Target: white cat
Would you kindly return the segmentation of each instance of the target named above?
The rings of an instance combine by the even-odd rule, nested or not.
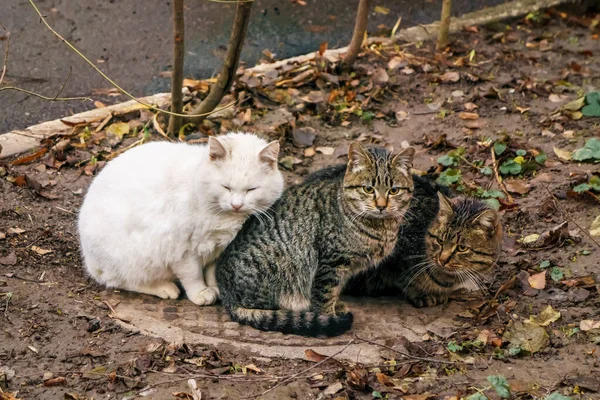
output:
[[[252,134],[230,133],[223,136],[209,138],[208,145],[193,145],[162,142],[149,143],[127,151],[108,163],[91,184],[80,211],[79,220],[79,231],[85,267],[94,280],[107,286],[174,299],[178,297],[180,290],[173,280],[178,277],[190,301],[200,305],[214,304],[218,296],[214,262],[236,234],[249,214],[263,212],[279,198],[285,184],[277,166],[279,149],[278,141],[268,143]]]

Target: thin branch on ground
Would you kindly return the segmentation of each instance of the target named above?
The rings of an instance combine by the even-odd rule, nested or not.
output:
[[[0,83],[1,85],[3,81],[7,71],[8,66],[8,62],[10,45],[10,32],[4,25],[0,23],[0,25],[4,30],[6,33],[4,37],[4,40],[6,40],[5,52],[3,64],[2,72],[0,76]]]
[[[443,51],[448,44],[448,38],[451,19],[452,0],[443,0],[441,14],[438,36],[436,47],[437,51]]]
[[[251,399],[264,396],[278,387],[284,384],[293,380],[297,377],[300,376],[332,359],[346,350],[350,346],[356,342],[356,338],[349,341],[343,348],[331,355],[305,369],[282,380],[272,387],[256,395],[247,396],[240,399]]]
[[[208,113],[204,114],[191,115],[174,113],[158,108],[155,106],[144,102],[138,99],[120,86],[103,72],[91,61],[87,57],[55,30],[48,23],[33,0],[28,0],[31,5],[39,17],[41,22],[56,36],[106,80],[114,87],[125,96],[150,109],[151,110],[156,112],[188,118],[200,117],[212,114],[231,107],[237,102],[233,101],[223,106]],[[23,90],[19,90],[22,91],[29,93]]]
[[[10,86],[1,87],[0,91],[11,90],[25,93],[32,96],[40,98],[44,100],[51,101],[94,101],[88,97],[59,97],[66,85],[71,76],[72,72],[72,68],[70,65],[69,69],[69,73],[66,78],[61,87],[54,97],[50,97],[42,95],[32,91],[27,90],[22,88]]]
[[[493,147],[491,147],[491,153],[493,164],[493,169],[495,177],[501,189],[507,197],[508,201],[512,204],[514,201],[513,197],[509,194],[499,174],[498,167],[498,163],[496,158],[495,151]]]
[[[347,65],[352,65],[356,59],[362,47],[367,27],[370,2],[370,0],[360,0],[358,7],[353,35],[347,51],[343,59],[343,63]]]
[[[543,185],[546,190],[553,200],[554,204],[559,211],[572,223],[583,233],[600,249],[600,243],[585,229],[580,226],[570,215],[566,210],[558,201],[554,195],[549,189],[547,185]]]
[[[223,64],[222,70],[218,77],[217,82],[213,85],[209,94],[200,104],[191,110],[191,114],[194,114],[192,121],[197,124],[203,120],[203,116],[209,115],[214,112],[226,93],[230,90],[237,72],[240,56],[249,22],[253,2],[237,2],[235,17],[229,42],[227,54]]]
[[[185,48],[184,0],[173,0],[173,68],[171,80],[171,113],[181,114],[183,110],[183,76]],[[167,132],[169,136],[173,136],[178,132],[182,125],[182,118],[176,115],[171,115],[169,121]]]
[[[384,344],[379,343],[366,339],[362,338],[355,334],[354,336],[356,340],[360,341],[381,347],[411,359],[421,361],[434,363],[445,364],[455,364],[454,362],[425,357],[415,356],[411,355],[407,353],[393,348]]]

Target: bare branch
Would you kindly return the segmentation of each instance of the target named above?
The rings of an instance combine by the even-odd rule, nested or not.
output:
[[[348,46],[348,50],[343,59],[343,63],[349,65],[353,64],[359,53],[363,43],[368,21],[368,15],[370,3],[370,0],[360,0],[356,17],[354,30],[350,45]]]
[[[451,19],[452,0],[443,0],[441,13],[440,24],[436,49],[442,52],[448,43],[448,37]]]
[[[10,32],[4,25],[0,23],[0,25],[4,30],[6,33],[4,37],[5,41],[6,39],[5,53],[2,71],[2,73],[0,76],[0,83],[1,85],[3,81],[7,71],[9,53],[10,45]]]
[[[173,38],[174,42],[173,53],[173,67],[171,83],[171,113],[181,114],[183,110],[183,96],[182,92],[185,45],[184,36],[185,38],[184,17],[184,4],[183,0],[173,0]],[[182,125],[182,118],[176,115],[171,115],[169,121],[167,133],[172,137],[178,132]]]
[[[69,69],[69,73],[66,78],[61,87],[54,97],[50,97],[46,96],[24,89],[17,87],[9,86],[1,87],[0,91],[11,90],[21,92],[49,101],[94,101],[88,97],[66,97],[62,98],[58,97],[62,92],[71,76],[72,72],[72,68],[70,65]]]
[[[193,122],[198,123],[202,121],[202,117],[213,112],[224,96],[229,90],[234,80],[239,62],[240,55],[245,37],[250,17],[253,2],[245,1],[237,2],[236,12],[231,35],[228,47],[228,52],[225,59],[222,70],[217,80],[206,99],[191,111],[194,116]]]

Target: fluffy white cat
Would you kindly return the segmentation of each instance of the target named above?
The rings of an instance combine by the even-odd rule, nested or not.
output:
[[[209,138],[208,145],[190,145],[181,143],[153,142],[127,151],[108,163],[91,184],[80,211],[78,225],[84,264],[90,275],[98,282],[107,286],[173,299],[178,298],[180,291],[173,279],[179,279],[189,299],[199,305],[213,304],[218,296],[214,262],[236,234],[249,214],[263,212],[280,197],[285,183],[277,165],[279,149],[278,141],[269,143],[251,134],[231,133],[222,136]]]

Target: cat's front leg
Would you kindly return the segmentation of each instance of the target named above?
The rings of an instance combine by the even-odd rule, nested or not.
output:
[[[173,265],[172,269],[174,274],[178,277],[186,292],[188,299],[194,303],[201,306],[214,304],[217,299],[217,291],[213,288],[209,287],[205,282],[203,269],[195,255],[186,255],[181,261]]]
[[[220,293],[219,289],[217,285],[216,274],[216,263],[213,262],[205,267],[204,270],[204,275],[205,281],[208,287],[214,291],[219,299],[220,297]]]
[[[335,315],[340,315],[348,312],[346,305],[339,299],[343,286],[346,282],[348,273],[348,267],[344,266],[340,266],[332,268],[326,267],[322,271],[317,273],[314,280],[312,288],[311,308],[314,310],[324,314]]]

